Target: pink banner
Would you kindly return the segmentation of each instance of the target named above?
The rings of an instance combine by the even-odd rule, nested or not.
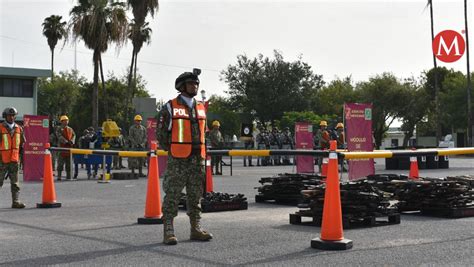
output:
[[[295,139],[296,144],[295,145],[296,149],[300,149],[313,150],[313,128],[311,123],[305,122],[297,122],[295,126],[295,135],[296,141]],[[297,162],[297,173],[314,173],[314,158],[311,156],[296,156]]]
[[[23,124],[26,143],[24,144],[23,161],[23,179],[25,182],[34,181],[41,181],[43,176],[44,162],[44,156],[45,144],[49,142],[49,121],[47,116],[24,115]]]
[[[158,144],[158,148],[160,148],[156,138],[157,120],[154,118],[149,118],[148,117],[146,126],[147,130],[147,134],[148,146],[150,148],[152,143],[156,143]],[[159,156],[158,159],[158,164],[159,176],[161,177],[167,166],[167,157],[163,156]]]
[[[347,149],[350,151],[373,151],[372,126],[372,104],[358,103],[346,103],[344,106],[344,114],[346,129],[346,135]],[[355,180],[375,173],[374,164],[374,159],[355,159],[353,160],[349,160],[349,180]]]

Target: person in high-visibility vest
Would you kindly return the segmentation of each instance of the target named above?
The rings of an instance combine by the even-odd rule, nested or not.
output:
[[[206,123],[206,113],[204,104],[195,100],[199,87],[199,69],[194,69],[193,72],[186,72],[179,75],[175,82],[175,88],[181,93],[176,97],[168,102],[161,109],[158,115],[157,139],[161,148],[169,151],[167,169],[163,178],[163,187],[165,194],[162,208],[164,225],[164,234],[163,243],[170,245],[177,245],[177,239],[174,233],[173,221],[178,212],[178,205],[183,188],[186,187],[187,199],[187,213],[190,219],[191,229],[190,240],[207,241],[213,238],[212,234],[202,229],[200,225],[201,214],[200,201],[203,191],[203,182],[206,176],[205,171],[206,149],[205,139]]]
[[[70,148],[74,147],[76,136],[74,130],[68,126],[69,119],[66,115],[62,115],[60,118],[61,125],[56,129],[56,134],[58,141],[59,147]],[[70,152],[61,152],[60,155],[58,164],[57,169],[57,181],[61,181],[62,170],[65,164],[66,176],[67,180],[72,180],[71,173],[71,167]],[[77,179],[77,177],[74,178]]]
[[[0,124],[0,135],[1,133],[0,142],[0,189],[3,185],[5,176],[8,175],[10,179],[12,198],[12,208],[19,209],[25,208],[25,205],[19,201],[20,185],[19,186],[18,174],[20,158],[20,148],[24,145],[25,140],[22,127],[15,123],[15,118],[18,113],[15,107],[9,107],[3,110],[2,117],[6,120]]]
[[[143,120],[141,115],[137,114],[134,118],[134,124],[129,129],[129,134],[128,138],[129,142],[129,146],[132,151],[145,151],[147,143],[147,131],[146,127],[141,124],[142,120]],[[139,173],[138,174],[139,177],[146,177],[142,170],[143,166],[144,158],[139,157],[137,158],[130,158],[129,163],[130,161],[130,167],[133,175],[135,173],[135,169],[138,169]]]

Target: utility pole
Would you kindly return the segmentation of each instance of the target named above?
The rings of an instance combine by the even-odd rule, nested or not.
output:
[[[465,28],[465,32],[466,50],[467,72],[467,93],[468,123],[468,139],[467,146],[472,146],[473,119],[472,117],[471,98],[472,86],[471,81],[470,64],[469,49],[468,20],[468,16],[467,11],[468,13],[467,4],[467,0],[464,0],[464,6]]]

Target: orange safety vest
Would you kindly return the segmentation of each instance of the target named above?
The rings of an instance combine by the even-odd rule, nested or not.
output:
[[[174,98],[171,102],[172,129],[171,130],[171,148],[170,146],[171,155],[176,158],[186,158],[191,155],[193,143],[192,142],[192,128],[190,115],[189,115],[187,105],[178,103],[178,98]],[[201,153],[202,159],[206,157],[205,139],[206,119],[206,114],[204,105],[198,101],[195,106],[200,133],[199,143],[193,145],[200,145]]]
[[[21,133],[21,128],[17,126],[15,129],[13,136],[12,136],[7,128],[2,124],[0,124],[0,132],[1,136],[0,149],[3,163],[19,162],[19,157]]]
[[[61,133],[62,135],[66,140],[71,141],[73,136],[73,132],[72,128],[68,127],[64,127]],[[63,157],[69,157],[70,152],[62,152],[59,154]],[[69,144],[68,144],[60,143],[60,147],[62,147],[69,148],[73,146]]]
[[[329,143],[330,139],[329,132],[327,130],[323,130],[325,131],[322,131],[321,135],[321,139],[323,139],[324,140],[320,140],[321,149],[329,149]]]

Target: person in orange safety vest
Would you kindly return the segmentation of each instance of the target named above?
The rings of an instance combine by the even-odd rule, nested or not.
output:
[[[25,208],[25,205],[19,201],[19,195],[20,189],[18,177],[18,173],[20,161],[20,148],[24,145],[25,140],[22,127],[15,123],[15,118],[18,113],[15,107],[9,107],[4,109],[2,116],[5,120],[0,125],[0,135],[1,133],[0,142],[0,189],[3,185],[4,179],[8,175],[10,179],[12,198],[12,208],[19,209]]]
[[[194,99],[197,94],[200,82],[198,77],[200,70],[195,68],[192,72],[186,72],[179,75],[175,82],[175,88],[181,93],[162,107],[158,116],[157,139],[161,148],[169,151],[167,169],[163,178],[163,186],[165,194],[163,204],[164,237],[162,242],[168,245],[177,245],[177,239],[174,233],[173,221],[178,212],[178,205],[183,188],[186,187],[187,199],[187,213],[190,219],[191,229],[190,240],[207,241],[212,239],[212,235],[200,227],[201,209],[199,204],[203,193],[203,182],[206,176],[205,171],[206,149],[205,142],[206,120],[206,113],[204,104]]]

